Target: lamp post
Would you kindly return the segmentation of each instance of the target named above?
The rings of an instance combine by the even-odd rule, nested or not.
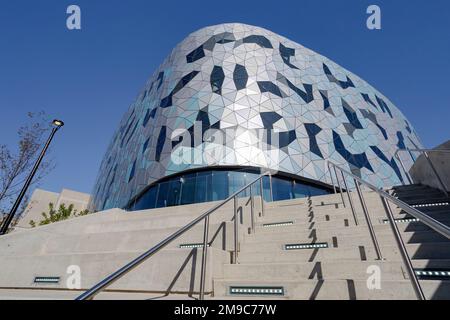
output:
[[[56,132],[64,125],[63,121],[55,119],[52,123],[54,127],[53,128],[51,133],[35,164],[26,181],[10,212],[0,229],[0,235],[4,235],[7,231],[13,219],[20,204],[23,199],[41,162]]]

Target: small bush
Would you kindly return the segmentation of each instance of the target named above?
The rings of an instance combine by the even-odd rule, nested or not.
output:
[[[39,221],[38,225],[46,225],[51,223],[60,221],[68,219],[74,217],[83,216],[91,213],[87,210],[83,210],[79,212],[74,209],[74,205],[70,204],[67,208],[65,204],[61,204],[56,211],[53,203],[49,203],[49,213],[42,212],[43,220]],[[28,223],[33,227],[36,227],[36,222],[32,220]]]

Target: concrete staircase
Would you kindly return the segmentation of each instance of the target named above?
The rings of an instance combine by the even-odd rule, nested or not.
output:
[[[256,225],[254,233],[249,233],[250,213],[248,198],[239,199],[240,247],[237,265],[230,262],[233,248],[232,202],[213,214],[210,220],[210,246],[208,250],[206,289],[207,299],[414,299],[415,295],[406,273],[382,206],[377,194],[366,190],[364,194],[384,260],[377,260],[357,197],[353,194],[359,224],[356,225],[350,209],[342,206],[340,194],[266,203],[263,217],[259,199],[255,198]],[[71,299],[213,206],[213,202],[201,204],[131,212],[115,209],[36,228],[28,231],[17,231],[0,238],[0,299]],[[96,297],[102,299],[195,299],[198,293],[201,256],[201,247],[203,223],[192,229]],[[419,271],[450,272],[450,242],[419,222],[411,220],[400,210],[393,207],[398,224],[415,268]],[[408,203],[422,205],[419,209],[444,222],[449,218],[450,206],[438,191],[421,186],[394,187],[392,193]],[[428,299],[450,299],[450,276],[424,275],[420,283]],[[81,268],[81,290],[67,290],[66,283],[70,276],[66,271],[71,264]],[[380,289],[369,289],[366,282],[374,271],[380,271]],[[58,277],[58,283],[35,283],[35,277]],[[431,203],[440,205],[422,206]]]
[[[362,208],[357,206],[359,225],[355,225],[351,211],[347,208],[343,208],[338,195],[310,198],[303,202],[295,200],[272,204],[265,216],[259,219],[255,233],[244,237],[241,247],[239,263],[225,265],[223,279],[214,279],[214,293],[217,298],[231,298],[239,295],[256,297],[270,296],[272,291],[272,297],[295,299],[416,299],[411,284],[407,276],[389,225],[385,221],[385,214],[377,193],[366,192],[365,196],[383,256],[383,261],[375,260],[375,254],[362,213]],[[419,222],[411,222],[405,221],[398,224],[415,268],[426,271],[450,271],[450,241],[434,232]],[[394,192],[414,204],[443,203],[440,207],[431,206],[425,211],[434,217],[441,215],[440,222],[448,222],[450,207],[439,191],[421,186],[395,187]],[[425,277],[420,283],[428,299],[450,299],[450,272],[448,277]],[[375,265],[381,272],[381,289],[368,289],[367,280]],[[396,209],[396,219],[412,218]],[[359,204],[354,195],[354,203]]]

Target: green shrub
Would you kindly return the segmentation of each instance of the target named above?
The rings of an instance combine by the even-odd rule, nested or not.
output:
[[[49,203],[49,209],[48,213],[42,212],[43,219],[37,225],[46,225],[54,222],[61,221],[74,217],[83,216],[91,213],[87,210],[83,210],[79,212],[74,209],[74,205],[70,204],[67,208],[65,204],[61,204],[56,211],[53,203]],[[32,220],[28,223],[33,227],[36,227],[36,222]]]

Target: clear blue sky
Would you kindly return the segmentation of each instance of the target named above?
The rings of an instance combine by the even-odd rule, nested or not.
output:
[[[58,166],[43,182],[41,187],[55,192],[64,187],[91,193],[99,165],[110,139],[121,117],[151,74],[175,45],[189,33],[207,25],[229,22],[242,22],[267,28],[326,56],[363,78],[391,99],[414,125],[425,145],[432,147],[450,138],[450,0],[399,0],[391,1],[339,0],[252,1],[238,0],[212,1],[74,0],[0,1],[0,143],[15,143],[17,127],[23,122],[28,111],[45,110],[50,116],[62,118],[67,124],[54,140],[53,154]],[[378,4],[382,10],[382,31],[370,31],[365,27],[366,9],[369,4]],[[70,31],[66,29],[66,9],[69,4],[78,4],[82,11],[82,31]]]

